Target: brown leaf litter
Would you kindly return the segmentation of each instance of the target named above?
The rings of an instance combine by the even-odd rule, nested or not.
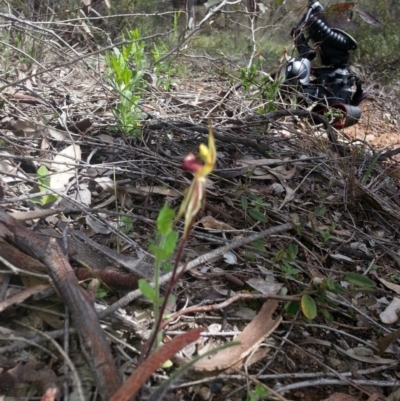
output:
[[[341,133],[331,129],[322,118],[313,126],[306,111],[290,112],[285,110],[259,115],[260,104],[247,98],[241,87],[223,79],[196,77],[166,92],[150,83],[144,96],[149,119],[142,122],[143,140],[130,139],[111,129],[115,96],[91,67],[83,63],[54,68],[51,73],[28,78],[30,90],[10,90],[4,96],[5,104],[1,112],[1,139],[5,145],[0,151],[1,219],[1,333],[0,361],[6,375],[13,375],[19,383],[32,381],[20,372],[30,369],[29,360],[46,360],[45,365],[35,365],[37,380],[46,384],[38,393],[42,396],[51,388],[58,394],[56,379],[69,381],[71,393],[81,388],[90,397],[94,384],[104,399],[110,399],[121,383],[120,373],[131,375],[138,351],[152,328],[151,308],[136,289],[138,278],[153,279],[153,257],[147,252],[149,240],[153,238],[157,215],[165,201],[176,208],[191,178],[180,170],[181,159],[206,139],[208,117],[212,119],[218,149],[218,166],[208,183],[207,203],[194,228],[181,269],[190,271],[178,286],[169,313],[176,319],[166,322],[166,341],[197,327],[206,327],[195,344],[187,347],[174,360],[176,365],[236,338],[242,341],[238,348],[229,348],[197,363],[190,376],[172,385],[171,393],[187,399],[200,399],[204,386],[213,400],[246,398],[246,375],[264,384],[282,397],[305,400],[387,397],[398,384],[398,319],[386,324],[381,317],[398,294],[400,258],[400,184],[398,158],[398,117],[381,93],[365,104],[362,123]],[[323,279],[329,279],[347,288],[344,294],[318,300],[319,315],[311,323],[299,313],[292,315],[283,306],[307,291],[316,294]],[[374,280],[375,288],[366,291],[343,280],[349,270]],[[64,373],[64,357],[48,337],[61,341],[79,379]],[[65,328],[59,330],[41,318],[35,307],[56,315]],[[45,165],[51,174],[48,185],[38,183],[37,170]],[[160,385],[172,371],[160,369],[149,384]],[[38,282],[30,286],[18,276],[30,273]],[[58,195],[50,204],[40,204],[40,199],[48,193]],[[288,259],[288,249],[297,248],[295,260]],[[168,279],[167,273],[160,278],[163,286]],[[213,309],[217,298],[223,306]],[[60,118],[53,118],[56,109]]]

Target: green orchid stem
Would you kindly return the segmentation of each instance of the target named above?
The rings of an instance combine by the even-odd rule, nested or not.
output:
[[[160,297],[159,281],[161,265],[161,261],[157,260],[156,262],[154,280],[154,286],[156,293],[156,299],[157,301],[154,310],[154,318],[156,322],[159,320],[160,310],[158,306]],[[163,235],[162,237],[160,246],[163,248],[165,242],[165,238]],[[155,341],[153,346],[157,347],[158,346],[157,341]]]
[[[144,361],[149,355],[151,350],[156,342],[157,335],[162,325],[162,320],[165,312],[169,297],[174,287],[177,283],[183,274],[185,270],[184,269],[178,274],[179,261],[181,260],[183,251],[191,230],[192,223],[187,231],[187,234],[181,238],[178,249],[177,254],[175,258],[174,265],[170,281],[166,290],[163,301],[158,314],[157,319],[155,319],[155,324],[150,337],[147,341],[143,348],[138,360],[138,365]]]

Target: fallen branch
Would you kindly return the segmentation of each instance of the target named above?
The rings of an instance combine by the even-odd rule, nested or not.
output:
[[[213,259],[220,257],[230,250],[235,249],[248,244],[257,240],[288,231],[292,228],[292,224],[288,223],[273,227],[248,237],[239,239],[199,257],[187,264],[184,264],[180,266],[177,273],[179,276],[188,271]],[[103,318],[115,312],[120,308],[124,307],[134,300],[141,296],[142,294],[140,290],[136,290],[129,293],[100,313],[99,316]],[[158,284],[162,285],[170,281],[172,275],[169,273],[161,277]]]
[[[46,239],[33,232],[0,209],[0,236],[13,243],[21,250],[39,259],[47,268],[56,288],[71,312],[72,319],[79,336],[83,354],[91,369],[101,397],[105,400],[109,400],[122,383],[121,378],[115,364],[105,335],[101,327],[90,296],[80,285],[67,259],[54,238]]]

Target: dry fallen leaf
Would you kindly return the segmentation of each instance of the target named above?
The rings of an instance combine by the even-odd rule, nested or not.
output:
[[[13,295],[1,302],[0,303],[0,312],[4,311],[6,309],[11,306],[20,304],[33,295],[37,294],[52,287],[51,286],[50,284],[40,284],[33,287],[30,287],[23,290],[14,295]]]
[[[65,140],[69,139],[69,137],[67,133],[63,131],[57,130],[53,128],[49,127],[47,127],[47,131],[49,136],[53,139],[57,141],[65,141]]]
[[[359,399],[354,397],[347,394],[341,393],[334,393],[328,398],[321,401],[360,401]]]
[[[133,194],[148,195],[146,194],[155,194],[172,197],[181,197],[182,195],[181,193],[176,190],[172,188],[167,188],[160,186],[148,186],[138,187],[126,186],[126,189],[128,193]]]
[[[388,281],[382,278],[378,278],[380,282],[388,288],[395,292],[396,292],[396,294],[400,295],[400,285],[395,284]]]
[[[386,335],[380,339],[379,340],[377,344],[377,347],[379,351],[379,355],[382,355],[390,345],[392,343],[395,341],[400,338],[400,329],[399,329],[394,332],[390,333]]]
[[[394,360],[385,358],[384,358],[374,355],[370,357],[361,356],[356,354],[356,353],[353,349],[347,350],[345,350],[335,345],[334,344],[335,349],[343,354],[344,354],[353,359],[363,362],[373,364],[391,364],[397,361]]]
[[[273,321],[272,316],[278,305],[278,301],[274,300],[268,300],[263,306],[260,311],[256,316],[234,340],[241,343],[240,345],[221,350],[208,359],[202,359],[193,365],[193,370],[198,372],[209,373],[213,373],[223,371],[232,368],[239,368],[246,357],[256,350],[260,343],[274,331],[279,325],[283,318],[279,317]]]
[[[237,259],[236,255],[232,252],[228,251],[230,252],[226,252],[223,256],[225,263],[230,264],[228,265],[233,265],[237,264]]]
[[[393,324],[397,321],[399,317],[400,307],[400,298],[395,297],[392,301],[383,312],[381,312],[379,316],[382,322],[386,324]]]
[[[246,283],[254,289],[258,291],[262,294],[270,295],[274,295],[277,294],[282,287],[284,283],[277,283],[274,277],[275,276],[270,275],[265,278],[267,279],[257,278],[251,278],[246,281]]]
[[[58,154],[55,157],[51,166],[57,173],[50,175],[50,187],[54,189],[61,189],[68,183],[70,179],[74,177],[75,173],[75,167],[70,165],[78,163],[81,159],[81,150],[79,145],[72,144],[64,149]]]
[[[223,222],[219,221],[215,219],[211,216],[205,216],[194,225],[197,225],[202,224],[204,228],[209,229],[223,231],[237,231],[235,228]]]

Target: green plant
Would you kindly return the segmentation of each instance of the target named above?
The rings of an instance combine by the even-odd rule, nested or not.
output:
[[[249,199],[243,195],[241,198],[241,204],[243,209],[253,220],[264,223],[268,221],[264,213],[264,209],[270,208],[271,204],[264,202],[262,198],[252,195],[254,194],[249,194],[250,202],[249,206]]]
[[[119,128],[128,135],[141,136],[140,126],[144,115],[141,111],[139,104],[142,98],[143,92],[146,86],[146,82],[143,78],[145,73],[144,68],[146,63],[145,56],[145,42],[141,40],[140,30],[136,29],[127,33],[127,39],[131,42],[122,46],[121,49],[115,48],[111,51],[106,53],[106,60],[108,67],[108,78],[111,85],[118,94],[120,100],[113,111]]]
[[[394,273],[392,274],[391,274],[389,278],[390,278],[390,281],[395,282],[400,282],[400,274],[398,273]]]
[[[342,120],[345,116],[345,113],[344,115],[343,111],[333,108],[329,108],[325,110],[323,114],[326,119],[332,124],[335,122],[338,122]]]
[[[209,134],[208,145],[200,144],[199,153],[202,163],[198,161],[193,153],[189,153],[183,160],[182,168],[192,173],[194,177],[187,191],[175,219],[175,212],[166,205],[163,208],[160,212],[157,221],[157,228],[156,241],[152,242],[150,248],[154,254],[156,259],[156,265],[154,283],[154,287],[144,280],[139,280],[139,288],[144,296],[151,300],[154,304],[155,323],[152,334],[146,343],[139,358],[139,362],[144,361],[150,355],[150,351],[158,346],[161,339],[163,326],[163,312],[166,308],[167,302],[172,290],[185,270],[178,270],[179,264],[183,251],[185,245],[189,237],[194,220],[201,208],[205,198],[206,188],[206,178],[214,169],[216,162],[216,151],[213,133],[209,124]],[[171,256],[175,249],[177,244],[178,235],[173,229],[173,224],[183,216],[185,220],[183,234],[178,246],[169,282],[164,297],[160,297],[159,292],[159,277],[161,265]]]
[[[312,284],[302,296],[301,302],[293,301],[287,303],[284,308],[287,313],[291,314],[295,314],[300,310],[307,319],[312,320],[317,316],[318,311],[321,312],[327,323],[331,323],[333,321],[333,317],[327,307],[335,307],[335,301],[330,297],[328,297],[328,293],[339,295],[344,294],[346,290],[337,282],[331,279],[325,278]],[[348,272],[340,279],[350,284],[350,288],[346,291],[371,291],[374,287],[374,282],[364,275],[352,272]]]
[[[275,260],[278,264],[286,280],[294,279],[301,271],[296,267],[296,261],[298,250],[298,245],[291,243],[285,248],[279,250],[275,257]]]
[[[39,191],[42,192],[48,191],[47,190],[50,185],[50,180],[49,173],[48,169],[44,166],[41,166],[37,171],[37,177],[39,185]],[[32,202],[36,203],[42,206],[44,206],[53,202],[58,199],[58,195],[52,194],[47,194],[49,195],[44,195],[40,197],[32,199]]]
[[[135,220],[130,216],[129,216],[124,215],[119,217],[120,227],[120,231],[121,231],[125,234],[127,234],[132,231],[133,227],[133,224]]]
[[[168,46],[162,42],[158,44],[154,43],[153,48],[151,52],[153,57],[154,62],[158,62],[155,65],[154,70],[156,77],[157,85],[161,86],[164,90],[168,91],[172,83],[172,77],[176,72],[171,58],[167,58],[167,59],[158,63],[162,56],[168,52]]]
[[[326,244],[330,238],[331,237],[329,231],[324,231],[320,232],[324,245],[325,244]]]
[[[104,287],[100,285],[96,292],[96,299],[101,299],[107,297],[109,295],[110,291],[109,289]]]
[[[170,57],[160,61],[169,50],[168,46],[163,42],[154,43],[150,52],[151,56],[146,52],[146,44],[141,38],[141,34],[138,28],[126,33],[126,39],[129,43],[121,46],[121,49],[115,48],[111,51],[106,53],[106,61],[108,66],[108,70],[107,74],[109,82],[118,95],[118,102],[113,112],[120,130],[128,135],[141,136],[141,122],[145,116],[145,114],[139,105],[143,98],[143,94],[147,86],[147,81],[143,78],[146,72],[154,63],[154,72],[157,85],[162,86],[164,90],[168,90],[173,82],[171,77],[176,73],[176,69]]]
[[[355,60],[365,67],[372,67],[377,74],[378,79],[390,82],[399,78],[399,74],[397,66],[399,58],[397,52],[392,50],[398,48],[400,44],[400,39],[397,21],[400,15],[399,8],[393,5],[393,2],[389,2],[384,0],[377,0],[373,2],[363,2],[362,9],[369,12],[383,24],[383,29],[377,28],[371,25],[363,23],[352,34],[358,42],[358,49],[355,55]]]
[[[175,211],[171,209],[165,204],[158,215],[156,237],[150,244],[149,249],[153,254],[155,259],[154,288],[145,279],[140,279],[138,284],[139,288],[143,295],[153,303],[154,320],[158,322],[159,316],[159,309],[164,300],[160,295],[159,282],[162,266],[164,270],[171,268],[170,264],[166,263],[172,255],[176,248],[178,240],[178,233],[173,230],[173,222],[175,218]],[[160,344],[161,339],[158,337],[155,343],[155,348]]]
[[[249,390],[247,394],[248,398],[249,401],[258,401],[266,399],[270,396],[270,394],[262,385],[258,384],[257,383],[254,389],[255,390]]]
[[[277,102],[281,86],[284,78],[276,79],[277,80],[272,79],[270,75],[263,72],[261,68],[261,61],[259,60],[256,64],[240,69],[240,78],[244,89],[248,94],[254,87],[258,89],[262,99],[264,102],[263,106],[256,111],[261,114],[271,112],[277,110],[276,102]]]

